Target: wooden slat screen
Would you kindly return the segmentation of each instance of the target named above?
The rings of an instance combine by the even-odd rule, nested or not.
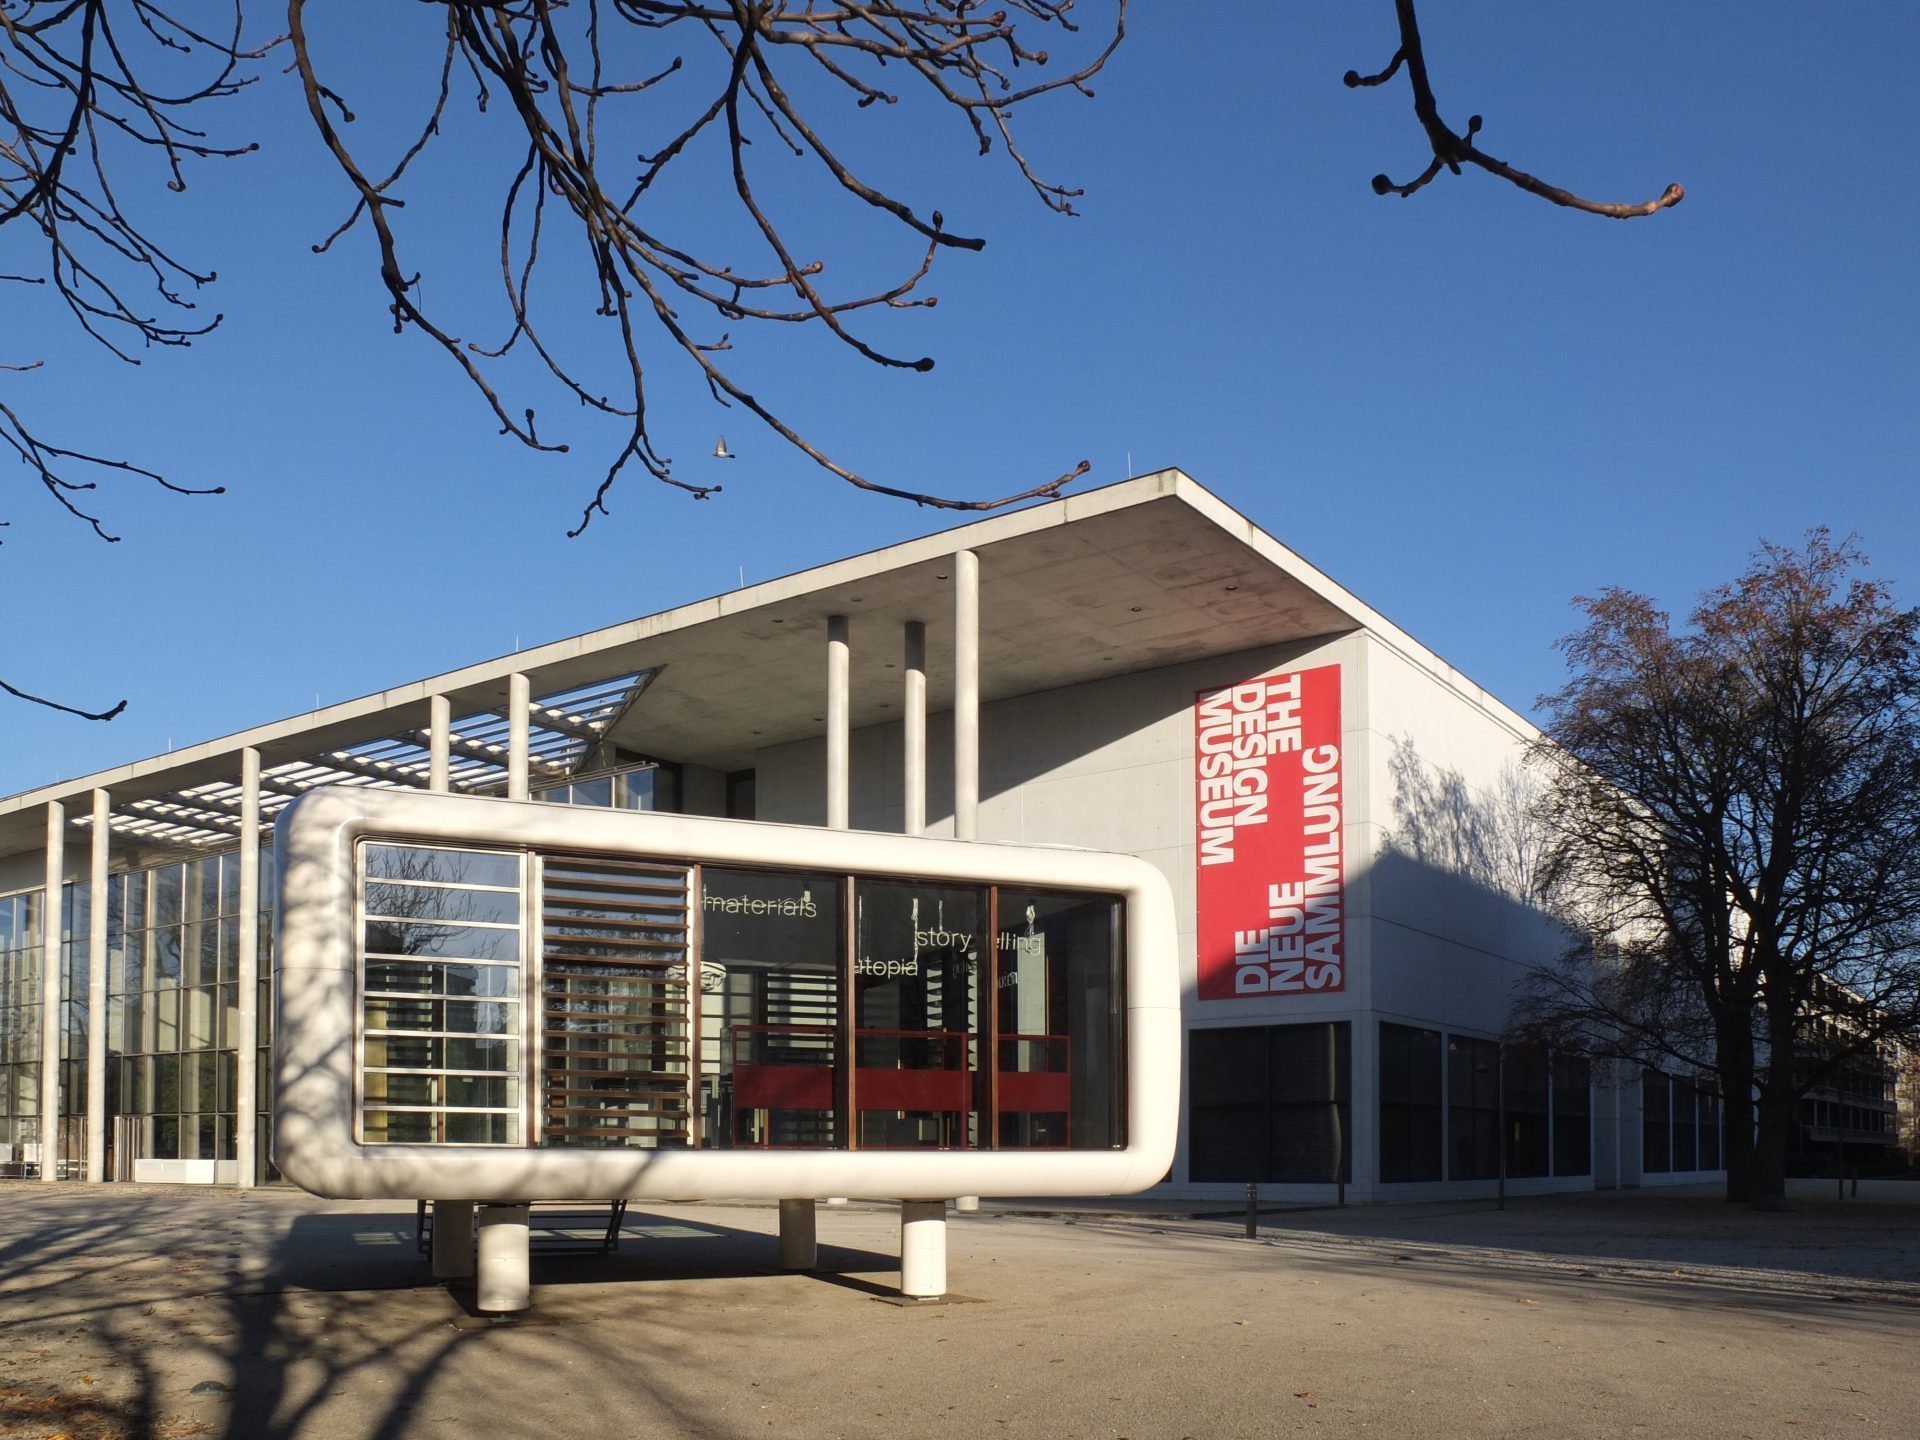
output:
[[[688,868],[627,860],[549,855],[543,861],[542,1080],[542,1145],[657,1148],[693,1144],[690,1098],[690,999],[688,985]]]

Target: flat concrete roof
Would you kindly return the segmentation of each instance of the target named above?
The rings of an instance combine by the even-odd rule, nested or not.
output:
[[[825,710],[825,623],[830,614],[851,617],[853,727],[897,719],[904,623],[917,619],[928,626],[928,710],[950,709],[953,694],[951,556],[966,548],[980,557],[980,694],[987,701],[1325,634],[1367,629],[1525,734],[1529,725],[1180,471],[1164,470],[852,557],[106,770],[0,799],[0,856],[38,849],[44,843],[44,805],[55,800],[83,810],[93,789],[106,788],[116,805],[238,779],[243,748],[259,748],[264,769],[427,727],[431,696],[448,695],[454,716],[505,710],[509,675],[527,673],[536,698],[651,667],[659,672],[607,737],[633,751],[727,771],[751,767],[756,749],[822,734]]]

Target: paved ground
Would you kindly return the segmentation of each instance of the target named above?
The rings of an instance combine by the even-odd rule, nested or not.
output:
[[[888,1208],[822,1209],[822,1273],[772,1274],[771,1210],[717,1205],[634,1210],[619,1257],[535,1256],[536,1313],[510,1326],[480,1321],[428,1278],[412,1247],[413,1214],[383,1203],[324,1203],[296,1194],[0,1182],[0,1436],[145,1437],[698,1437],[1118,1437],[1202,1440],[1296,1434],[1419,1436],[1915,1436],[1920,1419],[1920,1186],[1863,1187],[1861,1200],[1836,1204],[1825,1187],[1801,1186],[1794,1214],[1762,1217],[1695,1193],[1524,1199],[1502,1214],[1484,1204],[1327,1210],[1268,1217],[1259,1242],[1242,1239],[1239,1223],[1119,1206],[1070,1215],[991,1212],[950,1225],[952,1284],[980,1302],[909,1309],[874,1302],[896,1282],[896,1221]]]

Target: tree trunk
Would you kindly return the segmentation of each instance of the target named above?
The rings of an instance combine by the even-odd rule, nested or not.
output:
[[[1726,1172],[1726,1199],[1730,1202],[1748,1203],[1754,1199],[1755,1173],[1755,1128],[1754,1075],[1750,1040],[1743,1035],[1744,1047],[1730,1049],[1730,1040],[1722,1039],[1718,1071],[1723,1097],[1723,1161]]]
[[[1759,1098],[1751,1200],[1755,1208],[1768,1211],[1783,1211],[1788,1208],[1785,1187],[1785,1163],[1793,1142],[1797,1119],[1797,1090],[1795,1085],[1793,1045],[1795,1035],[1791,1009],[1783,1017],[1769,1014],[1769,1053],[1766,1064],[1766,1081]]]

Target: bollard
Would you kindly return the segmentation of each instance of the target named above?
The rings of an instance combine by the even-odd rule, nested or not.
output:
[[[1257,1186],[1256,1182],[1249,1182],[1246,1187],[1245,1238],[1256,1239],[1258,1231]]]

